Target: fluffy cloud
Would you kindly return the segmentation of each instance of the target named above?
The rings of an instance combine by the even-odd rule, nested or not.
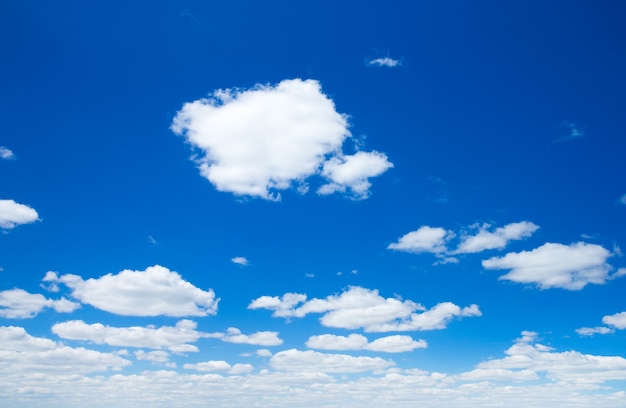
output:
[[[4,146],[0,146],[0,158],[3,159],[12,159],[15,157],[13,152],[9,149]]]
[[[596,334],[609,334],[615,332],[613,331],[615,330],[608,327],[598,326],[593,328],[587,327],[583,327],[575,330],[579,335],[584,336],[592,336]]]
[[[617,313],[613,315],[608,315],[603,317],[602,319],[602,323],[613,326],[616,328],[621,330],[626,329],[626,312],[620,312],[622,313]]]
[[[446,242],[455,235],[451,232],[442,228],[437,228],[426,226],[422,226],[418,230],[410,232],[401,237],[396,243],[391,244],[386,248],[400,251],[414,253],[430,252],[432,253],[439,254],[446,251]]]
[[[64,284],[72,290],[72,296],[84,303],[115,314],[130,316],[154,316],[163,315],[176,317],[189,316],[204,316],[216,314],[219,299],[216,299],[213,290],[204,291],[183,280],[179,274],[159,265],[155,265],[143,271],[137,271],[125,270],[115,275],[109,274],[96,279],[83,280],[80,276],[67,274],[59,277],[55,273],[47,274],[43,281],[55,283],[59,282]]]
[[[337,112],[332,100],[322,93],[320,83],[314,80],[285,80],[274,86],[258,86],[249,90],[228,89],[216,91],[208,98],[186,103],[174,118],[171,128],[174,133],[184,136],[189,143],[200,150],[201,154],[196,159],[202,176],[206,178],[220,191],[275,200],[280,199],[279,191],[297,185],[300,191],[307,190],[305,180],[314,175],[320,175],[322,165],[326,169],[323,176],[330,178],[331,187],[322,188],[321,193],[340,191],[350,188],[357,197],[366,198],[369,185],[368,178],[379,175],[391,166],[384,155],[376,152],[344,156],[341,150],[345,139],[351,136],[346,115]]]
[[[553,352],[550,347],[537,343],[537,333],[531,332],[522,332],[522,337],[504,353],[508,356],[501,359],[490,360],[479,364],[477,368],[488,369],[529,370],[536,373],[544,373],[553,381],[591,383],[600,383],[605,381],[626,379],[626,359],[618,356],[599,356],[583,354],[575,351],[559,352]]]
[[[68,300],[64,298],[57,300],[49,299],[40,294],[32,294],[20,289],[0,291],[0,317],[9,318],[32,318],[45,308],[51,308],[60,313],[68,313],[73,311],[80,307],[80,304]]]
[[[331,182],[322,186],[318,189],[318,193],[324,195],[331,194],[335,192],[345,192],[348,188],[356,198],[367,198],[369,194],[369,189],[371,185],[369,178],[379,176],[394,165],[388,161],[386,154],[375,152],[358,152],[353,155],[334,157],[327,161],[323,166],[322,175],[329,179]]]
[[[119,370],[132,363],[114,354],[99,352],[82,348],[73,348],[59,344],[48,339],[34,337],[28,334],[22,327],[5,326],[0,328],[0,372],[5,372],[7,367],[12,372],[24,372],[37,373],[52,372],[58,374],[64,373],[73,375],[114,370]]]
[[[582,242],[569,245],[547,243],[531,251],[525,251],[518,253],[509,253],[502,257],[495,257],[481,262],[485,269],[511,269],[508,273],[500,277],[500,279],[521,283],[532,283],[538,285],[541,289],[554,288],[561,288],[571,290],[579,290],[588,284],[602,284],[613,277],[609,273],[612,267],[605,261],[611,256],[610,252],[601,246]]]
[[[455,253],[475,253],[490,249],[499,249],[503,248],[512,240],[519,240],[530,236],[540,227],[533,223],[526,221],[512,223],[496,229],[492,232],[487,231],[488,225],[483,225],[476,235],[469,235],[461,237],[461,241]]]
[[[0,229],[11,229],[18,225],[31,223],[39,220],[39,216],[36,210],[26,205],[15,202],[14,200],[0,199]]]
[[[368,60],[368,65],[373,66],[373,65],[377,66],[392,67],[396,67],[401,65],[401,63],[399,60],[393,59],[389,57],[382,57],[380,58],[373,59],[369,61]]]
[[[114,346],[160,349],[167,349],[174,352],[193,352],[198,351],[197,347],[189,344],[194,342],[203,337],[203,333],[196,331],[197,324],[189,320],[181,320],[174,326],[163,326],[158,328],[150,327],[114,327],[98,323],[88,324],[80,320],[73,320],[52,325],[52,332],[64,339],[89,341],[98,344],[105,344]]]
[[[231,259],[231,263],[232,262],[236,264],[244,266],[248,266],[249,264],[249,262],[247,258],[238,256]]]
[[[290,349],[274,354],[270,360],[270,365],[275,369],[283,371],[309,372],[311,371],[329,373],[354,373],[368,371],[380,370],[395,365],[393,361],[375,357],[353,356],[341,354],[326,354],[313,351],[302,351],[295,349]]]
[[[445,257],[452,254],[475,253],[490,249],[502,249],[512,240],[519,240],[528,237],[540,227],[535,224],[527,221],[512,223],[488,232],[489,224],[485,224],[479,227],[479,232],[473,235],[467,234],[462,235],[457,249],[453,251],[449,250],[446,245],[455,236],[454,232],[438,227],[422,226],[417,230],[407,233],[396,242],[388,245],[387,249],[413,253],[433,253],[444,259],[438,263],[458,262],[457,258]],[[469,228],[477,228],[473,226]]]
[[[129,408],[145,404],[147,397],[153,407],[170,407],[175,396],[176,404],[192,407],[209,405],[216,407],[232,406],[235,400],[238,406],[309,407],[338,406],[354,408],[368,406],[387,408],[402,406],[427,406],[431,408],[497,406],[519,408],[531,406],[560,407],[565,401],[571,405],[584,407],[623,408],[625,393],[620,385],[626,378],[626,359],[616,356],[596,356],[573,351],[559,352],[538,343],[536,333],[526,332],[505,353],[504,357],[484,361],[468,372],[453,374],[430,372],[416,368],[400,369],[389,360],[292,350],[276,353],[279,357],[270,360],[270,366],[255,373],[249,364],[232,365],[220,359],[188,364],[184,367],[194,373],[159,370],[101,375],[85,375],[98,366],[98,358],[93,357],[82,366],[75,366],[76,359],[37,362],[32,355],[23,360],[26,354],[1,353],[5,350],[20,350],[30,347],[33,352],[53,350],[59,346],[50,340],[30,337],[20,328],[0,328],[0,391],[4,407],[31,406],[35,395],[37,404],[55,408],[79,408],[87,402],[94,408],[115,406]],[[101,361],[120,359],[115,355],[100,353]],[[104,394],[107,398],[93,398]]]
[[[232,327],[227,329],[226,333],[216,336],[225,342],[241,344],[259,345],[262,346],[274,346],[282,344],[283,340],[279,338],[277,332],[269,331],[264,331],[258,332],[248,335],[244,334],[237,328]]]
[[[212,360],[193,364],[184,364],[183,368],[190,370],[193,370],[205,372],[224,372],[235,375],[240,374],[251,372],[253,370],[253,366],[249,364],[239,364],[231,365],[225,361],[221,360]]]
[[[443,329],[452,318],[467,316],[480,316],[481,312],[476,304],[463,308],[449,302],[443,302],[428,310],[421,305],[409,300],[402,300],[394,298],[384,298],[379,295],[377,290],[371,290],[360,287],[351,287],[339,295],[331,295],[324,299],[313,299],[306,301],[306,295],[290,293],[284,294],[282,298],[265,296],[252,301],[248,308],[253,309],[268,309],[274,311],[273,316],[278,317],[302,317],[311,313],[322,313],[320,320],[321,324],[327,327],[350,329],[362,328],[368,332],[405,331]]]
[[[626,205],[626,194],[625,194],[621,196],[617,201],[618,204],[622,205]]]
[[[396,335],[379,338],[371,342],[364,336],[359,334],[351,334],[347,336],[342,336],[327,334],[322,335],[312,336],[306,341],[306,346],[310,348],[326,350],[366,350],[392,353],[396,353],[412,351],[418,348],[427,348],[427,343],[423,340],[416,341],[409,336],[403,335]]]
[[[151,361],[152,363],[167,364],[169,361],[170,355],[167,351],[158,350],[147,352],[143,350],[138,350],[134,353],[137,360]],[[175,364],[171,365],[175,367]]]
[[[602,323],[607,326],[598,326],[593,328],[587,327],[583,327],[575,330],[579,335],[584,336],[592,336],[596,334],[611,334],[615,332],[615,329],[626,329],[626,312],[622,312],[612,315],[607,315],[602,318]],[[611,326],[613,327],[606,327]]]

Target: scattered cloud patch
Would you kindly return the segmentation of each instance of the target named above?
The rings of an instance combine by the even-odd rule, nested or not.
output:
[[[607,315],[602,318],[602,323],[607,326],[598,326],[593,328],[585,327],[580,328],[575,330],[579,335],[584,336],[592,336],[596,334],[610,334],[614,333],[616,329],[621,330],[626,329],[626,312],[622,312],[612,315]]]
[[[554,143],[565,142],[585,136],[585,134],[576,124],[566,121],[561,122],[561,127],[565,129],[567,132],[565,135],[557,139],[556,139]]]
[[[15,157],[14,153],[9,149],[4,146],[0,146],[0,158],[3,159],[7,160],[14,159]]]
[[[486,269],[509,269],[510,271],[498,279],[507,280],[519,283],[536,284],[540,289],[557,288],[572,290],[580,290],[588,284],[602,284],[613,277],[609,274],[612,268],[606,261],[611,256],[610,252],[601,246],[579,242],[569,245],[553,243],[547,243],[533,250],[516,253],[509,253],[502,257],[495,257],[482,261],[482,266]]]
[[[246,266],[250,265],[250,264],[247,258],[239,256],[231,258],[231,262],[242,266]]]
[[[21,371],[31,373],[37,373],[38,378],[47,373],[54,373],[57,377],[63,374],[75,375],[96,372],[103,372],[111,370],[119,370],[132,363],[112,353],[104,353],[83,348],[73,348],[48,339],[31,336],[22,327],[8,326],[1,326],[0,331],[0,354],[2,362],[0,369],[7,364],[12,372]],[[5,371],[4,379],[8,377]]]
[[[88,324],[80,320],[73,320],[52,325],[52,332],[64,339],[88,341],[97,344],[106,344],[112,346],[159,349],[165,349],[175,352],[198,352],[197,347],[189,344],[194,342],[203,337],[203,333],[196,331],[197,324],[189,320],[180,320],[175,326],[149,327],[134,326],[130,327],[114,327],[98,323]]]
[[[388,245],[387,249],[413,253],[432,253],[441,259],[435,264],[457,263],[458,259],[450,255],[476,253],[491,249],[503,249],[510,241],[527,238],[540,227],[530,221],[523,221],[506,225],[489,232],[491,225],[487,224],[470,226],[469,230],[479,229],[477,233],[471,234],[465,232],[461,233],[460,242],[456,250],[449,249],[447,245],[451,239],[457,236],[454,232],[440,227],[423,226],[416,230],[403,235],[397,242]]]
[[[365,350],[392,353],[408,352],[420,348],[427,348],[427,342],[423,340],[416,341],[409,336],[403,335],[396,335],[379,338],[371,342],[364,336],[359,334],[351,334],[347,336],[342,336],[327,334],[322,335],[312,336],[306,341],[306,346],[310,348],[325,350]]]
[[[312,313],[319,313],[324,315],[320,318],[320,323],[326,327],[349,329],[363,328],[367,332],[410,331],[444,329],[453,318],[458,317],[480,316],[481,313],[477,305],[462,308],[450,302],[440,303],[430,309],[412,301],[381,297],[376,290],[353,286],[339,295],[331,295],[324,299],[315,298],[307,301],[305,294],[288,293],[280,297],[263,296],[251,302],[248,309],[266,309],[274,311],[273,317],[300,318]]]
[[[579,335],[584,336],[592,336],[596,334],[609,334],[614,333],[614,329],[607,327],[602,326],[598,326],[593,328],[587,327],[583,327],[575,330]]]
[[[302,351],[295,349],[290,349],[274,354],[270,360],[270,364],[274,369],[282,371],[311,372],[336,373],[354,373],[379,370],[395,365],[393,361],[389,360],[385,360],[379,357],[354,356],[342,354],[326,354],[310,350]]]
[[[608,315],[603,317],[602,322],[602,323],[613,326],[614,327],[618,329],[622,330],[626,329],[626,312],[621,312],[613,315]]]
[[[212,360],[193,364],[184,364],[183,368],[190,370],[194,370],[204,372],[222,372],[234,375],[248,373],[253,370],[253,366],[249,364],[239,364],[231,365],[225,361],[221,360]]]
[[[39,216],[36,210],[26,205],[18,203],[13,200],[4,199],[0,199],[0,229],[10,230],[18,225],[32,223],[39,220]]]
[[[621,196],[617,201],[618,204],[621,205],[626,205],[626,194],[625,194]]]
[[[321,91],[320,82],[313,80],[292,79],[283,81],[275,86],[259,85],[249,90],[233,89],[217,90],[208,98],[186,103],[174,118],[170,130],[183,137],[201,152],[196,159],[201,175],[209,180],[217,190],[245,196],[259,197],[270,200],[280,200],[280,191],[295,186],[301,193],[307,190],[305,180],[314,175],[321,175],[330,181],[320,190],[320,194],[350,190],[358,199],[367,197],[370,177],[377,176],[392,166],[384,154],[376,152],[358,152],[353,156],[343,154],[342,145],[347,138],[351,137],[347,116],[337,112],[333,101]]]
[[[173,368],[177,367],[175,363],[170,363],[169,358],[170,360],[170,353],[160,350],[156,350],[147,352],[143,350],[137,350],[134,354],[136,359],[140,361],[149,361],[155,364],[163,364],[169,367]]]
[[[83,303],[111,313],[128,316],[157,316],[161,315],[174,317],[193,316],[204,316],[216,314],[219,300],[215,296],[213,290],[204,291],[183,280],[179,274],[159,265],[149,267],[144,271],[125,270],[117,274],[108,274],[96,279],[92,278],[84,280],[79,276],[68,274],[59,277],[55,272],[45,276],[44,281],[64,284],[72,290],[72,297],[79,300]]]
[[[594,383],[601,383],[605,381],[626,379],[626,359],[618,356],[599,356],[584,354],[574,351],[556,352],[550,347],[537,343],[537,332],[522,332],[522,338],[518,339],[515,344],[504,353],[508,356],[501,359],[490,360],[479,364],[477,368],[484,369],[529,370],[536,373],[544,373],[552,380],[558,382],[579,382],[583,379],[587,384]]]
[[[410,232],[401,237],[397,242],[391,244],[386,248],[403,252],[418,253],[428,252],[431,253],[440,254],[446,252],[446,242],[454,236],[453,232],[438,227],[422,226],[418,230]]]
[[[488,231],[489,224],[482,225],[479,229],[478,233],[474,235],[465,235],[461,237],[461,241],[455,253],[476,253],[491,249],[503,249],[512,240],[518,240],[530,237],[540,227],[533,223],[526,221],[512,223],[496,229],[492,232]]]
[[[248,335],[244,334],[237,328],[232,327],[227,329],[226,333],[218,336],[222,341],[230,343],[244,344],[264,346],[276,346],[282,344],[283,340],[278,337],[278,332],[270,331],[264,331],[258,332]]]
[[[356,199],[363,199],[369,197],[369,190],[371,186],[369,179],[380,175],[393,166],[388,160],[387,155],[374,151],[372,152],[358,152],[354,155],[338,156],[332,158],[325,162],[323,166],[322,175],[331,181],[331,182],[322,186],[318,189],[318,194],[322,195],[326,195],[338,192],[344,193],[349,190]]]
[[[150,244],[154,245],[158,245],[158,241],[151,235],[148,235],[148,239],[147,240]]]
[[[379,57],[381,58],[377,58],[367,61],[367,65],[371,66],[388,67],[393,68],[401,65],[401,61],[388,57]]]
[[[64,298],[57,300],[49,299],[40,294],[32,294],[20,289],[12,289],[10,290],[0,291],[0,317],[14,319],[19,319],[32,318],[46,308],[50,308],[59,313],[69,313],[79,308],[80,304],[68,300]]]

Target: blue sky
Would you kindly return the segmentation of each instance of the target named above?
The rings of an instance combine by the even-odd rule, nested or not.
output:
[[[470,1],[314,1],[61,2],[5,1],[0,6],[0,121],[0,395],[6,407],[159,406],[273,407],[514,406],[623,407],[626,396],[626,260],[626,185],[624,181],[625,5],[618,1]]]

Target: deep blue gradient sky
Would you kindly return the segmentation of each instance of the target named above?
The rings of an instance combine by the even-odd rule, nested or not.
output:
[[[623,406],[626,395],[626,265],[621,248],[626,248],[625,120],[626,5],[619,1],[271,1],[1,2],[0,7],[0,122],[0,397],[11,407],[82,407],[94,392],[104,397],[93,406],[331,407],[452,406]]]

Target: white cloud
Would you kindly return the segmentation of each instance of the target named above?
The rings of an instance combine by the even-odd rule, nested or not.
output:
[[[617,201],[618,204],[622,205],[626,205],[626,194],[625,194],[621,196]]]
[[[499,249],[503,248],[512,240],[519,240],[531,236],[540,227],[533,223],[526,221],[512,223],[496,229],[492,232],[487,231],[488,225],[484,225],[480,227],[479,232],[475,235],[470,235],[462,236],[461,241],[455,253],[475,253],[490,249]]]
[[[372,65],[388,67],[396,67],[401,65],[401,63],[399,60],[393,59],[389,57],[382,57],[380,58],[373,59],[369,61],[368,60],[368,65]]]
[[[364,336],[359,334],[351,334],[347,336],[342,336],[327,334],[312,336],[306,341],[306,346],[310,348],[325,350],[366,350],[382,352],[395,353],[412,351],[418,348],[427,348],[427,343],[423,340],[416,341],[409,336],[403,335],[396,335],[379,338],[371,342]]]
[[[554,141],[555,143],[564,142],[583,137],[585,134],[576,124],[566,121],[561,122],[561,127],[567,129],[567,134],[559,138]]]
[[[264,296],[252,301],[248,308],[253,309],[268,309],[274,311],[273,316],[278,317],[295,317],[299,318],[311,313],[323,313],[320,322],[323,326],[336,328],[353,329],[362,328],[368,332],[405,331],[443,329],[452,318],[467,316],[480,316],[481,312],[476,305],[463,308],[449,302],[443,302],[428,310],[423,306],[412,301],[381,297],[376,290],[353,286],[339,295],[331,295],[324,299],[312,299],[306,302],[306,295],[290,293],[286,294],[281,298]]]
[[[321,91],[320,82],[313,80],[292,79],[283,81],[275,86],[259,85],[249,90],[228,89],[215,91],[210,97],[185,104],[175,117],[171,126],[172,132],[184,136],[188,142],[202,152],[196,160],[202,176],[206,178],[220,191],[275,200],[280,199],[280,191],[296,186],[301,193],[307,190],[305,180],[311,176],[320,174],[320,169],[327,160],[346,160],[341,170],[332,171],[328,176],[339,177],[348,175],[347,184],[337,184],[344,188],[349,187],[360,197],[367,197],[367,178],[378,175],[384,171],[381,166],[391,167],[385,156],[376,152],[364,153],[364,157],[345,159],[341,149],[346,138],[351,137],[347,116],[336,112],[334,102]],[[375,171],[358,167],[364,160],[376,165]]]
[[[240,374],[251,372],[253,370],[253,366],[249,364],[239,364],[231,365],[225,361],[221,360],[212,360],[193,364],[184,364],[183,368],[190,370],[193,370],[205,372],[224,372],[235,375]]]
[[[358,152],[353,155],[334,157],[327,161],[323,166],[322,175],[329,179],[331,182],[322,186],[318,190],[318,194],[327,195],[336,192],[345,192],[349,189],[355,198],[363,199],[368,197],[371,184],[368,178],[379,176],[394,165],[388,161],[386,154],[375,152]]]
[[[47,281],[63,283],[72,290],[72,296],[84,303],[115,314],[130,316],[154,316],[163,315],[176,317],[189,316],[204,316],[216,314],[219,299],[216,299],[213,290],[204,291],[183,280],[179,274],[159,265],[149,267],[144,271],[125,270],[115,275],[109,274],[96,279],[83,280],[80,276],[67,274],[57,278],[56,274],[47,276]]]
[[[542,289],[553,288],[561,288],[571,290],[579,290],[588,284],[603,284],[606,280],[612,278],[609,274],[612,268],[606,261],[611,256],[610,252],[601,246],[580,242],[569,245],[547,243],[531,251],[525,251],[518,253],[509,253],[502,257],[495,257],[481,262],[485,269],[511,269],[508,273],[498,278],[521,283],[534,283]]]
[[[338,373],[354,373],[379,370],[395,365],[393,361],[389,360],[385,360],[379,357],[352,356],[343,354],[327,354],[309,350],[305,351],[301,351],[296,349],[290,349],[274,354],[270,360],[270,364],[274,369],[284,371]]]
[[[361,350],[369,344],[368,340],[365,336],[358,334],[351,334],[347,336],[341,336],[329,334],[325,334],[321,335],[310,336],[305,345],[309,348],[325,350]]]
[[[553,352],[552,348],[536,343],[538,333],[530,332],[523,332],[522,338],[518,339],[515,344],[506,351],[507,356],[501,359],[490,360],[479,364],[477,368],[492,369],[525,370],[530,370],[536,373],[545,373],[551,380],[556,381],[590,383],[600,383],[605,381],[626,379],[626,359],[618,356],[599,356],[583,354],[575,351]]]
[[[614,329],[612,329],[608,327],[599,326],[593,328],[587,327],[583,327],[575,330],[579,335],[584,336],[592,336],[596,334],[609,334],[614,332]]]
[[[249,264],[249,262],[247,258],[238,256],[231,259],[231,262],[243,266],[248,266]]]
[[[39,220],[39,216],[36,210],[26,205],[15,202],[14,200],[0,199],[0,229],[11,229],[18,225],[31,223]]]
[[[255,354],[256,355],[260,357],[270,357],[272,356],[272,352],[270,350],[266,349],[260,349],[256,351]]]
[[[15,157],[14,153],[9,149],[4,146],[0,146],[0,158],[3,159],[8,159],[6,160],[12,159]]]
[[[64,298],[57,300],[49,299],[40,294],[32,294],[20,289],[13,289],[0,292],[0,317],[18,319],[31,318],[35,316],[45,308],[51,308],[60,313],[70,313],[80,307],[80,304],[68,300]]]
[[[74,375],[95,372],[101,372],[111,370],[119,370],[132,363],[114,354],[99,352],[82,348],[73,348],[52,341],[48,339],[30,336],[22,327],[8,326],[0,327],[0,371],[4,371],[5,366],[11,367],[11,372],[20,372],[37,373],[52,372],[58,375],[63,373]]]
[[[278,332],[268,331],[264,331],[258,332],[248,335],[243,334],[239,329],[232,327],[227,329],[226,333],[222,336],[219,337],[222,341],[231,343],[267,346],[276,346],[282,344],[283,340],[278,337]]]
[[[198,351],[197,347],[189,344],[194,342],[203,337],[203,333],[196,331],[197,324],[189,320],[180,320],[175,326],[149,327],[134,326],[130,327],[114,327],[98,323],[88,324],[80,320],[73,320],[52,325],[52,332],[64,339],[89,341],[98,344],[105,344],[113,346],[160,349],[167,349],[174,352],[181,352]]]
[[[426,226],[422,226],[418,230],[410,232],[401,237],[396,243],[391,244],[386,248],[405,252],[417,253],[428,252],[438,254],[446,252],[446,242],[455,235],[452,232],[444,229]]]
[[[55,408],[80,408],[87,402],[93,408],[119,407],[124,408],[136,407],[149,401],[151,406],[162,407],[176,405],[194,407],[198,406],[229,407],[236,401],[238,406],[271,406],[276,408],[299,407],[305,408],[339,406],[350,408],[369,406],[388,408],[403,406],[422,406],[431,408],[504,406],[514,408],[539,407],[559,407],[563,404],[584,407],[623,408],[626,395],[621,385],[626,378],[626,361],[623,357],[582,354],[574,350],[561,352],[537,343],[536,333],[524,332],[522,338],[515,341],[503,357],[484,361],[470,371],[454,374],[427,371],[417,368],[402,369],[394,366],[393,361],[366,357],[287,350],[271,361],[269,366],[256,372],[249,364],[233,365],[221,360],[211,360],[187,365],[186,370],[200,371],[190,373],[171,370],[148,370],[95,375],[84,375],[98,366],[96,357],[85,363],[90,369],[75,364],[81,361],[71,359],[39,362],[24,354],[0,353],[0,394],[4,405],[11,407],[29,406],[33,404]],[[0,350],[32,344],[13,329],[8,336],[0,328]],[[59,346],[49,340],[34,349],[49,350]],[[120,357],[102,353],[101,361]],[[13,336],[4,348],[3,338]]]
[[[153,363],[164,364],[169,363],[170,354],[168,352],[161,350],[157,350],[146,352],[143,350],[138,350],[134,353],[136,359],[142,361],[140,360],[149,361]],[[175,367],[175,364],[173,364],[172,367]]]
[[[616,327],[616,328],[621,330],[626,329],[626,312],[622,312],[612,315],[608,315],[603,317],[602,319],[602,323]]]

